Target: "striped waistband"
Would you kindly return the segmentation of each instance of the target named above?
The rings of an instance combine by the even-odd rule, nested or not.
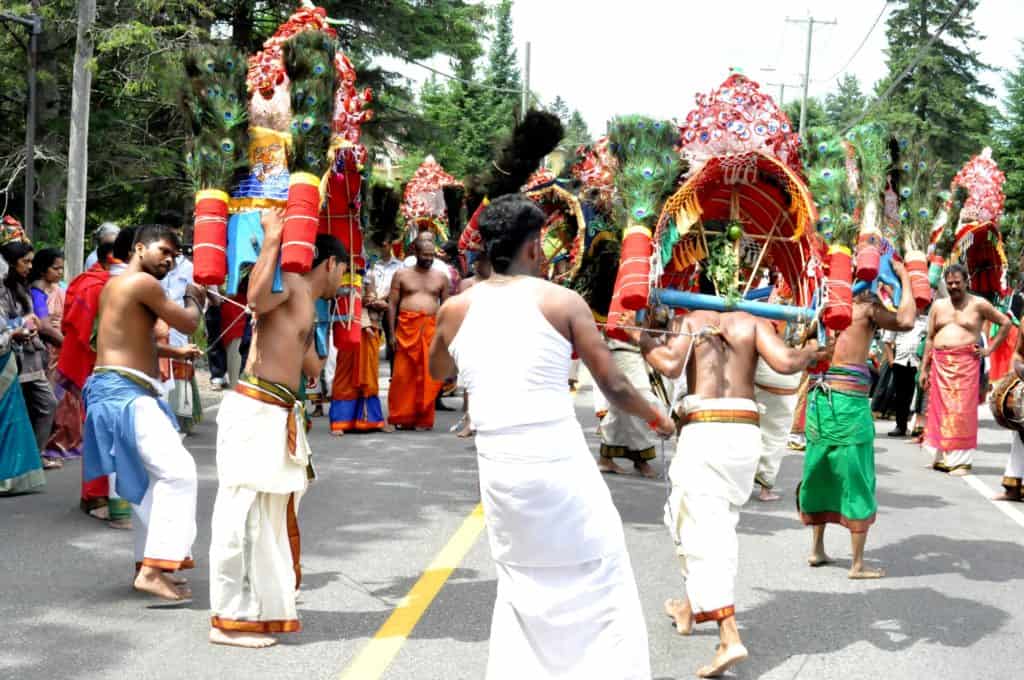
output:
[[[715,423],[748,424],[759,426],[759,415],[756,411],[732,409],[710,409],[688,413],[683,416],[683,424],[686,425],[697,423]]]
[[[795,388],[784,388],[765,385],[754,383],[757,389],[773,394],[783,396],[789,396],[798,394],[800,390],[799,386]]]
[[[820,376],[814,386],[860,396],[868,396],[871,388],[871,375],[867,366],[850,364],[833,365],[824,375]]]
[[[291,409],[298,399],[297,395],[286,386],[249,375],[242,375],[234,390],[243,395],[265,403]]]

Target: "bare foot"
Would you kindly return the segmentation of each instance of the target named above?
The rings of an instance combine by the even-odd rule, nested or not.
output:
[[[188,582],[187,578],[181,576],[176,573],[172,572],[165,572],[165,577],[180,590],[180,586],[187,586]]]
[[[331,436],[335,437],[339,437],[339,438],[345,435],[345,431],[343,430],[333,430],[332,428],[331,432]]]
[[[646,461],[641,461],[634,464],[634,468],[637,473],[646,478],[651,479],[657,478],[657,473],[651,465]]]
[[[681,635],[687,636],[691,634],[694,626],[694,619],[691,609],[687,600],[675,599],[667,599],[664,604],[664,611],[673,621],[673,625],[677,633]]]
[[[615,463],[613,459],[605,458],[601,457],[598,462],[598,467],[600,472],[610,474],[626,474],[626,470]]]
[[[108,522],[108,527],[113,529],[124,530],[132,530],[132,523],[130,519],[120,519],[118,520],[112,520]]]
[[[781,496],[774,494],[771,488],[765,487],[761,487],[760,494],[759,492],[758,500],[762,502],[772,502],[780,500]]]
[[[260,634],[225,631],[211,627],[209,635],[209,643],[216,644],[234,646],[253,649],[266,648],[277,644],[277,640],[272,636]]]
[[[178,587],[162,573],[147,574],[145,570],[141,570],[134,580],[133,587],[137,590],[154,595],[161,599],[173,602],[185,602],[192,596],[190,591]]]
[[[991,500],[998,501],[1024,502],[1024,498],[1023,498],[1018,494],[1009,494],[1004,492],[1004,493],[998,495],[993,497]]]
[[[970,474],[970,470],[963,468],[959,468],[953,470],[948,473],[951,476],[961,477],[966,476]]]
[[[380,431],[383,433],[392,433],[395,431],[395,427],[389,424],[385,424],[381,429]]]
[[[723,674],[730,668],[740,662],[744,661],[748,656],[748,652],[744,645],[740,643],[735,643],[727,646],[719,645],[714,658],[710,665],[701,667],[696,673],[698,677],[705,678],[710,678],[719,677]]]
[[[91,517],[101,520],[105,521],[109,520],[109,510],[107,506],[101,506],[89,510],[88,513]]]
[[[823,553],[812,553],[807,559],[808,565],[812,567],[819,567],[833,563],[831,559],[827,554]]]
[[[866,569],[862,566],[858,567],[854,566],[848,573],[848,578],[852,580],[871,580],[883,578],[886,573],[881,569]]]

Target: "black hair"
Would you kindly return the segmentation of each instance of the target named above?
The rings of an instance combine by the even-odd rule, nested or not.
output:
[[[139,244],[146,246],[158,241],[164,240],[171,244],[176,250],[181,248],[180,237],[175,229],[164,224],[146,224],[135,227],[134,232],[134,239],[132,245]]]
[[[122,262],[127,263],[131,257],[132,249],[135,238],[136,227],[125,227],[119,231],[111,247],[111,255],[116,259]]]
[[[959,263],[953,263],[946,267],[943,277],[944,279],[952,274],[959,274],[965,282],[969,281],[969,273],[967,267]]]
[[[478,223],[485,250],[495,271],[500,274],[506,272],[522,246],[529,237],[540,232],[545,221],[545,214],[536,203],[519,193],[503,195],[491,202],[481,214]]]
[[[46,248],[38,251],[33,260],[28,282],[34,282],[43,278],[48,269],[53,265],[56,260],[64,258],[63,252],[56,248]]]
[[[22,241],[13,241],[0,247],[0,254],[9,265],[9,269],[6,280],[10,283],[17,281],[19,277],[16,273],[15,268],[16,263],[30,253],[34,252],[33,246],[29,243]]]
[[[698,286],[699,293],[707,295],[717,295],[717,290],[714,284],[706,272],[702,271],[699,273]]]
[[[316,236],[315,245],[315,252],[312,267],[314,269],[333,256],[337,262],[347,264],[348,253],[345,247],[338,238],[329,234],[321,233]]]
[[[114,248],[114,241],[102,241],[96,246],[97,262],[101,265],[106,265],[108,258],[112,255]]]

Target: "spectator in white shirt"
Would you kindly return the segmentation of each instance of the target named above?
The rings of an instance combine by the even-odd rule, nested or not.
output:
[[[917,379],[917,371],[920,364],[918,349],[927,330],[928,316],[926,310],[917,316],[913,329],[902,333],[888,332],[886,342],[890,345],[893,359],[891,367],[892,375],[892,408],[895,414],[896,428],[888,434],[892,437],[907,437],[907,425]]]

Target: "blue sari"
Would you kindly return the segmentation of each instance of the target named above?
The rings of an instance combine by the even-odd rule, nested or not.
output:
[[[0,495],[23,493],[45,486],[45,481],[40,456],[22,392],[18,380],[18,367],[11,351],[0,356]]]

